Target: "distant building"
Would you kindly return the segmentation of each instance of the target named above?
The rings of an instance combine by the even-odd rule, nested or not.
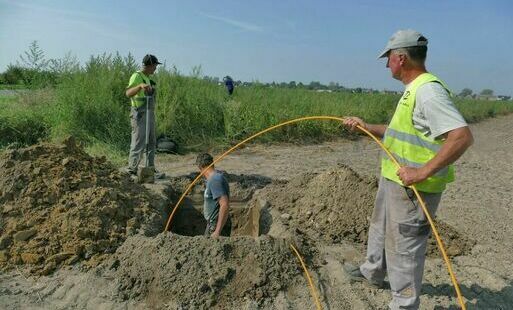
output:
[[[493,95],[477,95],[476,99],[479,100],[495,101],[500,100],[497,96]]]
[[[402,93],[401,91],[385,90],[384,90],[380,93],[388,94],[401,95]]]

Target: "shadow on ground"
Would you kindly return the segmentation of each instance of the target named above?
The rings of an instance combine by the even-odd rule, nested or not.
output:
[[[513,281],[510,280],[506,286],[499,291],[496,291],[485,288],[473,283],[471,286],[460,285],[461,293],[467,300],[466,305],[467,309],[510,309],[513,304]],[[446,284],[435,286],[428,284],[424,284],[422,288],[422,293],[431,296],[451,296],[455,294],[453,286]],[[434,308],[439,310],[446,309],[460,309],[456,306],[452,306],[448,308],[439,306]]]

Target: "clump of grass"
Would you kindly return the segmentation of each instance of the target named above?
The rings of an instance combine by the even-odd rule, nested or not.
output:
[[[25,93],[16,96],[0,97],[0,148],[12,146],[20,146],[34,144],[47,138],[50,131],[51,125],[48,119],[48,103],[52,100],[51,91],[45,90],[38,90],[29,94]]]

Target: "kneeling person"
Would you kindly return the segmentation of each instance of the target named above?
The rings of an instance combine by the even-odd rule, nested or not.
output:
[[[196,163],[200,171],[207,170],[203,173],[206,180],[206,186],[204,194],[204,216],[207,222],[205,233],[205,236],[211,236],[212,238],[216,238],[220,236],[230,236],[231,228],[231,221],[229,217],[229,185],[226,179],[221,172],[215,170],[214,166],[207,167],[213,163],[213,159],[211,155],[207,153],[202,153],[197,156]]]

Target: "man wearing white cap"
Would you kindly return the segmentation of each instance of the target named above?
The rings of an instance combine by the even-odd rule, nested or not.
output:
[[[454,180],[454,169],[452,165],[466,150],[473,142],[473,137],[465,121],[451,100],[449,90],[445,83],[426,70],[425,64],[428,40],[421,34],[412,30],[400,30],[393,35],[379,58],[387,57],[387,66],[390,70],[394,79],[401,81],[405,86],[405,90],[388,125],[368,124],[358,117],[347,117],[343,124],[353,130],[359,125],[383,139],[384,144],[402,166],[399,170],[384,153],[381,160],[381,176],[373,214],[370,222],[366,260],[359,268],[347,264],[344,268],[353,281],[364,281],[378,287],[383,287],[385,275],[387,272],[393,299],[389,305],[390,309],[418,309],[419,305],[427,242],[430,232],[429,223],[412,190],[409,186],[415,184],[425,202],[430,215],[434,216],[446,185]]]

